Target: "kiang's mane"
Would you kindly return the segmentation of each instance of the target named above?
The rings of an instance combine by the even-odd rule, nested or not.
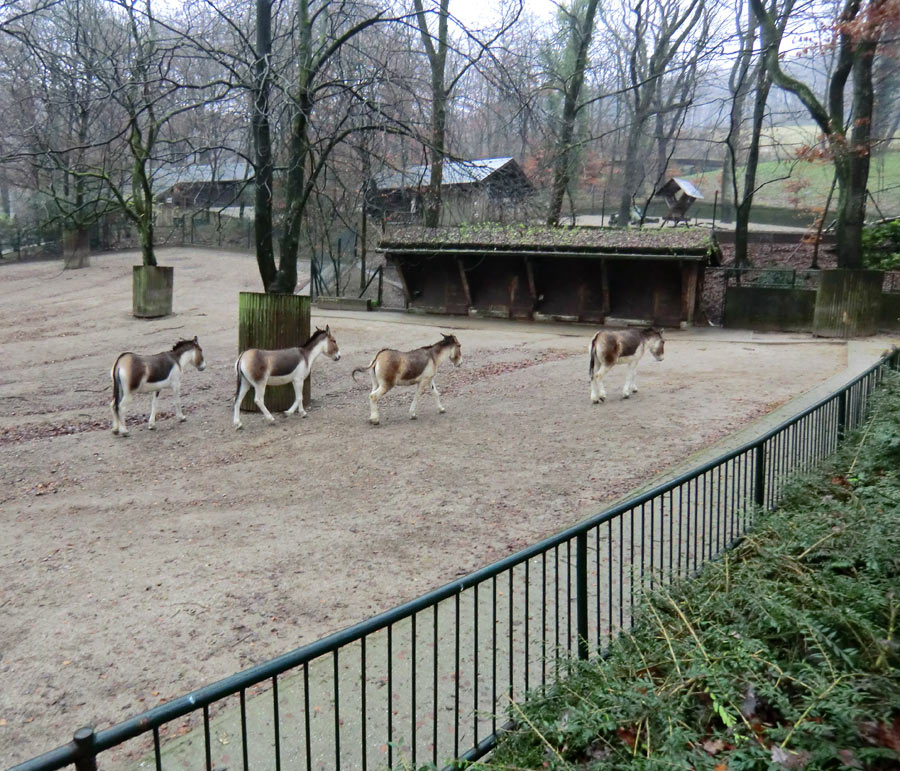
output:
[[[191,340],[183,339],[185,340],[180,340],[172,347],[172,352],[178,354],[189,348],[194,348],[199,346],[195,340]]]
[[[319,329],[317,328],[304,345],[304,347],[309,347],[314,343],[321,337],[327,334],[325,330]]]

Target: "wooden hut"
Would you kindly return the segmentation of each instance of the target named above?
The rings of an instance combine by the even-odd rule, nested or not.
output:
[[[432,229],[414,226],[388,228],[377,246],[399,273],[409,311],[495,316],[526,319],[549,319],[603,323],[648,323],[671,326],[691,325],[696,317],[705,265],[719,263],[720,250],[710,230],[695,228],[672,230],[647,229],[555,228],[526,226],[481,225]]]
[[[696,186],[688,180],[677,177],[671,177],[654,195],[664,198],[667,206],[667,213],[663,216],[663,220],[676,223],[688,221],[687,212],[694,200],[703,199],[703,195]]]
[[[444,162],[442,178],[442,224],[451,225],[466,221],[496,222],[521,217],[521,209],[533,192],[533,188],[518,163],[511,157],[467,161],[449,160]],[[370,215],[396,223],[416,224],[422,221],[424,195],[431,179],[431,165],[419,165],[399,170],[386,170],[374,176],[367,187],[366,198],[367,211]]]

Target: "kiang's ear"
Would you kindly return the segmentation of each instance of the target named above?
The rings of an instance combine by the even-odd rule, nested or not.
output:
[[[330,325],[327,324],[325,330],[326,334],[331,334],[330,331]]]
[[[198,344],[199,343],[198,339],[199,338],[195,335],[193,339],[193,342]]]

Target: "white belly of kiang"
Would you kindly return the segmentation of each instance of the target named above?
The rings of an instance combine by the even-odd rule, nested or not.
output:
[[[274,386],[287,384],[293,382],[293,373],[288,375],[278,376],[270,376],[267,382],[267,386],[268,385]]]

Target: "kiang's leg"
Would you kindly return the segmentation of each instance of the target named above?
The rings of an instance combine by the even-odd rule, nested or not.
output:
[[[259,382],[254,384],[254,402],[268,421],[274,423],[275,419],[266,407],[264,402],[264,398],[268,380],[268,376],[264,376]]]
[[[623,398],[628,399],[632,392],[636,392],[635,382],[637,363],[637,358],[635,361],[631,362],[628,367],[625,383],[623,389]]]
[[[158,403],[159,391],[155,390],[152,393],[150,413],[148,421],[148,429],[153,430],[155,429],[156,414]]]
[[[442,404],[440,398],[440,394],[433,380],[432,380],[430,384],[431,389],[434,394],[436,402],[438,408],[438,412],[442,414],[445,413],[445,409]]]
[[[179,422],[184,422],[187,418],[183,413],[180,398],[180,389],[181,383],[180,378],[173,378],[171,385],[172,389],[176,416]]]
[[[591,401],[595,404],[606,400],[606,391],[603,381],[610,368],[606,364],[601,364],[595,372],[591,382]]]
[[[409,411],[411,419],[416,419],[417,415],[416,416],[417,403],[420,393],[424,390],[425,384],[424,380],[420,380],[415,385],[415,389],[413,399]]]
[[[377,403],[381,396],[382,396],[390,390],[383,385],[375,386],[369,395],[370,407],[370,422],[374,425],[378,425],[380,422],[380,414]]]
[[[242,429],[242,423],[240,419],[240,406],[246,394],[250,388],[250,384],[243,375],[240,375],[240,386],[234,402],[233,423],[235,429]]]
[[[298,410],[301,417],[307,417],[307,413],[303,407],[303,386],[304,378],[295,378],[292,382],[295,394],[295,399],[293,403],[285,413],[285,415],[291,415]]]

